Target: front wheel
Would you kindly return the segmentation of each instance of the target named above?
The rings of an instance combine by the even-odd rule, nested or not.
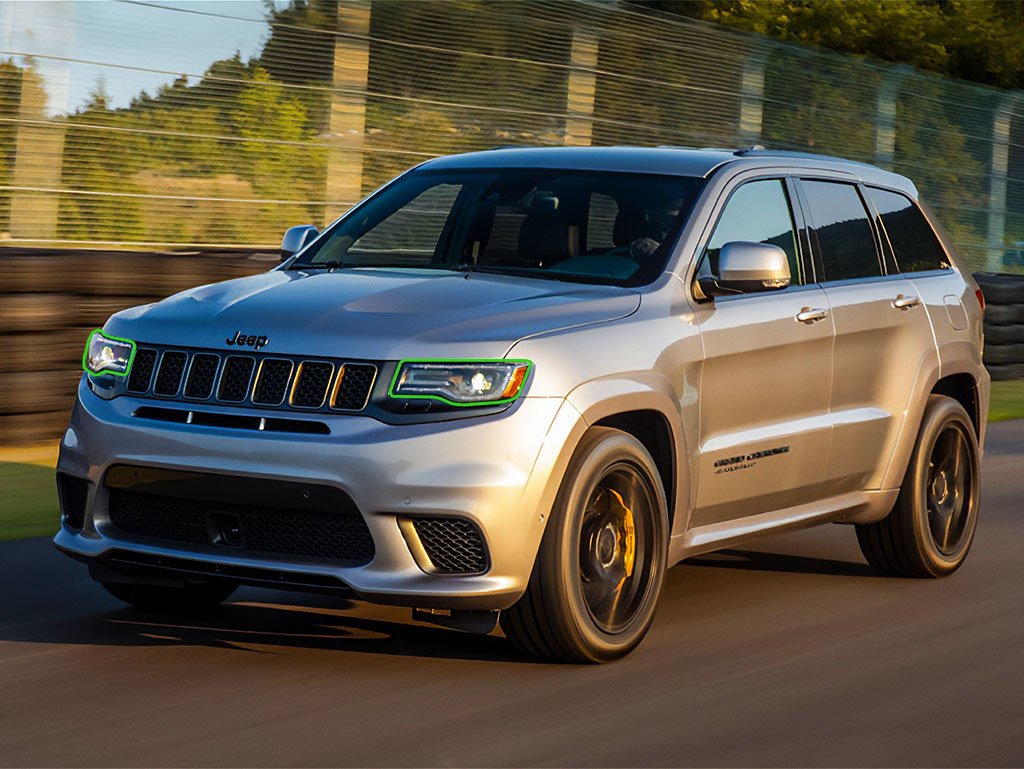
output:
[[[603,427],[590,429],[583,437],[566,472],[547,525],[526,593],[514,606],[500,614],[501,627],[511,642],[523,651],[538,656],[571,662],[604,662],[622,657],[639,644],[652,622],[666,567],[668,535],[667,499],[654,459],[640,442],[622,431]]]
[[[958,402],[946,396],[932,395],[927,403],[916,443],[894,509],[880,522],[856,526],[859,545],[869,564],[882,573],[893,576],[938,577],[950,574],[962,564],[972,543],[978,517],[979,499],[979,446],[974,427],[966,412]]]

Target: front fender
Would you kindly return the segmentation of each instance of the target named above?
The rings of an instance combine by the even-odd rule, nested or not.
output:
[[[674,483],[666,492],[672,495],[668,500],[673,524],[673,536],[685,532],[688,522],[688,512],[691,508],[690,494],[693,486],[690,482],[691,470],[688,460],[690,453],[684,428],[683,409],[678,396],[667,380],[653,372],[637,372],[627,376],[623,375],[592,380],[580,385],[570,392],[566,399],[581,415],[588,427],[614,416],[628,412],[643,411],[655,412],[663,418],[670,437]]]

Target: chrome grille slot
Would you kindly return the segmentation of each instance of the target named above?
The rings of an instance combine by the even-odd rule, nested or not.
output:
[[[171,396],[176,395],[180,387],[187,359],[187,353],[176,351],[167,351],[162,356],[154,387],[154,393],[158,395]]]
[[[159,351],[151,348],[137,349],[136,355],[132,363],[132,369],[126,387],[128,392],[145,393],[149,388]]]
[[[186,398],[208,399],[212,393],[220,360],[219,356],[206,353],[197,353],[193,355],[186,382],[184,393]]]
[[[334,369],[334,364],[324,361],[303,361],[299,365],[292,388],[290,400],[291,405],[300,408],[319,408],[324,405]]]
[[[228,356],[224,364],[217,393],[218,400],[233,402],[241,402],[245,400],[255,365],[255,359],[248,356]]]
[[[280,358],[267,358],[262,361],[256,376],[256,382],[252,396],[252,403],[263,405],[279,405],[284,401],[293,367],[292,361]]]
[[[377,366],[370,364],[344,363],[341,368],[334,390],[330,406],[335,409],[348,410],[361,410],[366,406],[377,372]]]

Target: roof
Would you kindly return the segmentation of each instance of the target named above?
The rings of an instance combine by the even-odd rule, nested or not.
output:
[[[434,169],[502,168],[522,167],[527,168],[553,168],[570,170],[625,171],[637,173],[656,173],[704,177],[721,164],[737,157],[729,150],[708,150],[617,146],[613,147],[555,147],[505,148],[440,157],[426,162],[422,167]]]
[[[664,174],[706,178],[716,170],[726,165],[740,169],[764,167],[781,167],[832,170],[851,175],[862,181],[902,190],[917,198],[917,190],[909,179],[869,164],[828,156],[797,152],[756,149],[748,150],[616,146],[606,147],[513,147],[439,157],[426,162],[419,167],[434,170],[448,169],[509,168],[543,168]]]

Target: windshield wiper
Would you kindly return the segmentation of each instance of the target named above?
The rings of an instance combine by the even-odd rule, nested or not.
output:
[[[298,271],[316,269],[327,269],[332,271],[347,266],[339,260],[328,260],[330,261],[320,262],[294,263],[287,268],[289,270],[294,270]]]
[[[476,272],[489,274],[534,277],[549,280],[574,282],[575,275],[571,273],[559,273],[543,268],[520,267],[514,266],[484,266],[468,264],[454,265],[454,270],[470,273]]]

